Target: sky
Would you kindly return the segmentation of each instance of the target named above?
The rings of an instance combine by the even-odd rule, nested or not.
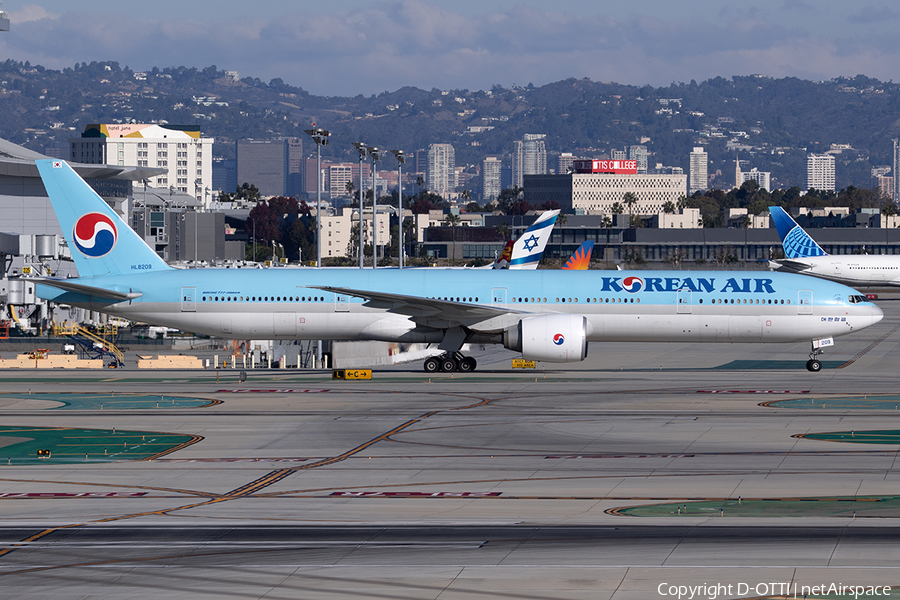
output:
[[[59,69],[90,61],[115,61],[134,70],[181,66],[203,68],[212,65],[266,81],[278,77],[315,95],[339,96],[372,95],[405,87],[486,90],[493,86],[542,85],[572,77],[634,85],[666,86],[672,83],[751,74],[821,80],[861,74],[887,81],[900,79],[900,5],[888,0],[852,2],[829,0],[746,0],[740,3],[717,0],[656,0],[605,2],[594,0],[452,0],[340,1],[276,0],[241,2],[234,0],[157,0],[138,2],[102,0],[40,0],[36,2],[0,0],[0,9],[8,11],[12,30],[0,33],[0,61],[9,58]]]

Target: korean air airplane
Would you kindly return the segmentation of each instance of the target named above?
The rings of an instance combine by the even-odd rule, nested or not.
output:
[[[828,255],[789,214],[780,207],[769,207],[770,213],[782,242],[786,259],[773,260],[769,263],[778,270],[804,274],[858,286],[900,286],[900,256],[880,255]]]
[[[883,318],[882,311],[852,289],[836,283],[783,273],[563,270],[510,271],[499,277],[493,270],[308,268],[304,269],[212,269],[180,270],[167,266],[64,161],[38,160],[37,164],[80,276],[73,279],[38,278],[37,293],[43,298],[134,320],[227,338],[369,340],[434,343],[446,353],[425,361],[425,371],[475,370],[475,359],[459,353],[464,343],[500,344],[532,360],[563,363],[585,360],[589,342],[626,341],[667,342],[813,342],[808,369],[819,371],[818,352],[833,343],[833,338],[871,326]]]

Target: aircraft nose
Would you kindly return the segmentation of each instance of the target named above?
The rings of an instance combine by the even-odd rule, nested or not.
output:
[[[884,316],[883,310],[878,306],[873,304],[870,316],[871,316],[871,323],[872,325],[876,324],[882,320]]]

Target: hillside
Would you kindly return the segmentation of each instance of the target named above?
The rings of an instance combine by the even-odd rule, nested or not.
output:
[[[650,152],[650,162],[687,168],[691,147],[704,144],[711,159],[710,172],[723,171],[716,184],[730,187],[736,154],[742,159],[742,167],[772,172],[774,187],[805,186],[805,159],[807,152],[825,152],[833,143],[852,146],[837,157],[837,187],[872,187],[871,167],[891,164],[891,139],[900,135],[900,86],[860,76],[823,82],[750,76],[675,84],[665,88],[639,87],[572,79],[537,87],[477,91],[404,88],[375,96],[346,98],[314,96],[277,78],[267,83],[250,77],[241,78],[216,68],[166,68],[137,73],[114,62],[84,64],[58,71],[10,60],[0,63],[0,137],[37,150],[66,144],[69,137],[79,137],[87,123],[138,122],[199,123],[204,134],[223,142],[245,137],[297,136],[313,122],[333,132],[332,142],[322,156],[356,160],[351,143],[357,140],[410,152],[436,142],[453,143],[458,165],[476,165],[487,155],[509,153],[514,140],[526,133],[546,133],[550,169],[556,166],[553,154],[565,151],[592,157],[644,141]],[[214,150],[218,156],[233,156],[233,144],[217,143]]]

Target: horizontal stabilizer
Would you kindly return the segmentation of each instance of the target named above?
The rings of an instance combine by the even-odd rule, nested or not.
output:
[[[37,283],[55,287],[70,292],[78,293],[97,298],[102,298],[117,301],[123,301],[132,300],[141,297],[143,293],[130,291],[125,292],[81,284],[76,281],[64,279],[44,278],[29,279]]]

